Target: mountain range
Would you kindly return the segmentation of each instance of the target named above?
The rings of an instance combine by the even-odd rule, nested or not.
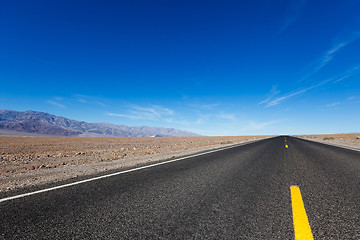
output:
[[[22,112],[7,110],[0,110],[0,130],[15,132],[14,131],[21,133],[30,133],[36,135],[61,136],[86,137],[154,137],[152,136],[163,137],[171,136],[175,137],[186,136],[199,136],[199,135],[189,132],[182,131],[171,128],[153,127],[143,126],[139,127],[137,126],[131,127],[123,125],[118,125],[106,123],[89,123],[82,121],[78,121],[53,115],[48,113],[33,111],[28,111]]]

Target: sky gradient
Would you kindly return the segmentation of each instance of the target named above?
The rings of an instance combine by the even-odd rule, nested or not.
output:
[[[323,0],[313,1],[300,0],[200,1],[73,1],[62,0],[46,1],[4,0],[0,4],[0,109],[23,111],[28,110],[43,111],[72,119],[90,122],[106,122],[131,126],[152,126],[171,127],[204,135],[235,135],[345,133],[360,132],[360,1],[354,0],[334,1]]]

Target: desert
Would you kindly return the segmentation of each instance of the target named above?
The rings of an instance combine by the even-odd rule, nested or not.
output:
[[[272,136],[242,136],[208,137],[111,137],[104,138],[68,137],[0,137],[0,193],[27,187],[61,181],[100,173],[128,168],[193,154],[199,152],[226,147],[255,140],[267,138]],[[325,135],[296,135],[296,137],[324,143],[360,149],[360,134],[329,134]]]
[[[128,137],[89,138],[79,137],[0,137],[0,191],[2,192],[42,184],[60,181],[92,174],[136,166],[192,154],[203,151],[220,148],[264,138],[269,136],[241,136],[237,137]]]
[[[354,133],[352,134],[329,134],[299,135],[293,135],[296,137],[319,142],[329,144],[357,149],[360,149],[360,134],[358,133]]]

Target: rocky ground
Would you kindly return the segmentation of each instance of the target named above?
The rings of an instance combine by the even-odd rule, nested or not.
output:
[[[331,144],[359,149],[360,149],[360,134],[326,134],[322,135],[299,135],[295,136],[298,137],[311,140],[329,144]]]
[[[101,172],[144,164],[182,156],[192,154],[201,151],[219,148],[253,140],[264,138],[266,136],[247,136],[243,137],[176,137],[154,138],[83,138],[61,137],[0,137],[0,192],[41,184],[64,180],[81,176],[95,174]]]

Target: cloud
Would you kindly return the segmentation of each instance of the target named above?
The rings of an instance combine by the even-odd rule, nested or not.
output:
[[[344,80],[357,74],[359,74],[360,69],[360,65],[357,65],[353,67],[344,73],[339,76],[338,76],[333,79],[333,83],[337,83]]]
[[[110,116],[121,117],[128,118],[134,120],[143,119],[145,118],[139,117],[141,116],[129,115],[124,114],[110,113],[106,113],[106,115]]]
[[[218,103],[214,103],[212,104],[188,104],[188,106],[193,108],[207,110],[212,110],[218,107],[219,106],[221,105]]]
[[[236,118],[234,114],[222,114],[224,113],[218,115],[219,117],[220,118],[233,121],[237,119]]]
[[[270,93],[269,93],[267,98],[264,100],[258,103],[260,105],[264,104],[268,102],[274,97],[281,92],[277,90],[277,85],[274,85],[270,91]]]
[[[84,103],[88,103],[89,102],[83,99],[78,99],[78,102]]]
[[[143,113],[147,113],[152,114],[155,116],[169,115],[173,115],[174,113],[174,111],[170,109],[157,105],[150,105],[150,107],[144,107],[136,105],[131,105],[131,109],[132,108],[138,112]]]
[[[271,107],[279,104],[283,102],[288,99],[293,97],[307,92],[313,89],[321,86],[327,83],[332,81],[332,79],[328,79],[328,80],[323,81],[319,83],[306,88],[300,89],[296,91],[283,96],[270,101],[266,104],[266,107]]]
[[[177,125],[188,126],[204,124],[206,121],[206,117],[200,116],[194,120],[188,120],[177,117],[175,111],[171,109],[161,106],[157,105],[141,106],[131,104],[133,105],[127,105],[128,109],[127,113],[113,113],[109,112],[105,115],[111,116],[131,119],[132,120],[145,120],[160,121]]]
[[[282,26],[280,30],[280,33],[284,32],[299,16],[301,14],[306,3],[306,0],[292,0],[290,4],[290,6],[287,10],[287,17]]]
[[[172,123],[180,125],[190,125],[190,123],[188,121],[184,120],[177,120],[173,118],[168,118],[170,119],[165,119],[165,122],[170,123]]]
[[[281,97],[279,97],[275,99],[268,102],[267,101],[266,107],[269,107],[277,105],[286,100],[294,96],[299,95],[308,91],[312,89],[321,85],[323,84],[319,84],[307,88],[301,89],[297,91]]]
[[[350,96],[352,97],[349,97],[343,101],[340,101],[332,103],[325,105],[325,106],[330,108],[333,107],[337,106],[341,104],[346,104],[346,102],[352,101],[358,98],[354,96]]]
[[[196,124],[202,124],[206,122],[206,120],[202,118],[198,118],[195,123]]]
[[[334,57],[336,53],[351,43],[358,39],[360,35],[357,32],[353,37],[345,41],[341,41],[336,43],[332,48],[326,51],[323,55],[310,65],[312,69],[312,70],[299,80],[300,82],[305,80],[308,79],[319,71],[327,65]]]
[[[350,97],[345,100],[350,101],[354,100],[358,97],[353,96]]]
[[[172,118],[169,118],[164,120],[166,121],[164,122],[177,124],[179,125],[183,125],[187,126],[194,125],[204,124],[206,122],[205,119],[201,118],[199,118],[195,121],[180,120]]]
[[[170,116],[174,115],[174,111],[170,109],[160,106],[156,105],[152,105],[148,107],[146,107],[135,105],[130,105],[129,108],[129,114],[115,113],[106,113],[106,115],[127,118],[134,120],[140,120],[138,119],[148,120],[161,120],[163,117]]]
[[[53,99],[57,101],[61,101],[66,100],[62,97],[54,97]]]
[[[265,107],[270,107],[275,106],[295,96],[300,95],[320,86],[331,83],[335,84],[359,73],[360,71],[360,66],[356,64],[356,66],[351,68],[347,71],[334,77],[313,85],[312,86],[303,88],[274,99],[271,97],[269,97],[265,100],[259,103],[260,104],[265,104]]]
[[[336,103],[327,104],[326,107],[333,107],[337,106],[341,104],[340,102],[334,102]]]
[[[271,120],[273,121],[261,122],[249,121],[248,125],[244,128],[241,130],[246,131],[261,130],[269,126],[274,124],[279,123],[279,120]]]
[[[328,64],[333,58],[335,53],[337,52],[346,46],[354,40],[356,39],[351,39],[353,40],[341,42],[337,43],[334,47],[328,50],[319,60],[317,64],[314,69],[314,72],[316,72],[318,71]]]
[[[52,100],[48,100],[47,103],[48,103],[61,108],[65,108],[65,105],[62,104],[54,101]]]
[[[99,105],[104,107],[108,107],[109,106],[102,102],[102,99],[97,98],[99,97],[90,96],[79,94],[74,94],[74,95],[77,99],[77,101],[81,103],[88,104]]]

